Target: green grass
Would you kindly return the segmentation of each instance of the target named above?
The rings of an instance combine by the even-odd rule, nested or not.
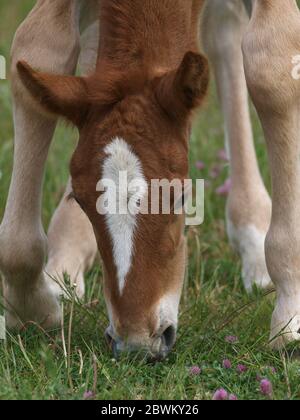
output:
[[[19,335],[9,335],[6,343],[0,343],[0,399],[81,399],[85,390],[94,390],[98,399],[210,399],[215,390],[222,387],[235,394],[241,399],[261,399],[257,375],[270,378],[274,387],[274,399],[300,399],[300,362],[295,358],[270,351],[267,345],[270,321],[275,295],[265,295],[258,291],[249,297],[242,287],[240,261],[232,252],[227,242],[224,221],[225,200],[215,194],[215,189],[229,176],[226,166],[219,178],[214,180],[206,192],[206,210],[205,223],[200,227],[189,229],[189,270],[181,304],[178,340],[175,348],[167,361],[154,365],[147,365],[139,360],[123,359],[117,362],[113,360],[106,346],[103,335],[107,320],[101,285],[102,277],[101,268],[97,266],[87,275],[87,291],[84,303],[73,301],[64,303],[64,340],[60,331],[47,334],[33,325]],[[216,156],[223,143],[222,119],[213,88],[211,97],[197,120],[191,146],[191,176],[196,177],[203,176],[209,180],[209,170],[218,162]],[[62,193],[68,174],[68,164],[76,139],[76,132],[59,127],[50,152],[45,180],[43,218],[46,229]],[[0,221],[3,214],[12,169],[13,133],[9,82],[0,80]],[[16,28],[33,4],[32,0],[0,2],[0,53],[8,57],[12,38]],[[269,187],[266,153],[262,133],[256,117],[253,111],[253,123],[260,165],[266,182]],[[207,168],[200,175],[193,164],[200,159],[206,162]],[[193,365],[199,365],[202,369],[202,375],[191,376],[188,368]],[[233,362],[233,370],[223,370],[221,361],[227,357]],[[237,335],[239,342],[231,346],[225,342],[226,335]],[[242,376],[236,372],[236,367],[240,362],[249,368]],[[271,373],[270,366],[276,367],[276,373]]]

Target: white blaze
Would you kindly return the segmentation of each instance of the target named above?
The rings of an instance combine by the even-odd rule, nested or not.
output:
[[[104,185],[106,179],[113,182],[116,187],[117,196],[116,198],[117,210],[116,214],[109,213],[105,215],[107,226],[112,240],[114,260],[117,270],[120,294],[124,290],[126,279],[131,267],[134,250],[134,235],[137,223],[137,215],[132,211],[127,211],[125,215],[120,208],[123,208],[124,198],[128,197],[125,203],[130,202],[130,206],[132,210],[132,201],[136,202],[136,208],[138,208],[138,202],[146,194],[148,186],[143,173],[141,162],[132,149],[122,138],[116,138],[104,149],[107,157],[104,161],[103,165],[102,180]],[[122,178],[125,173],[127,177],[127,182],[123,185]],[[124,185],[126,185],[126,191],[124,191]]]

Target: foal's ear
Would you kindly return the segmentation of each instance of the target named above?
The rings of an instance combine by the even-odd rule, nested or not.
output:
[[[25,61],[19,61],[17,64],[17,69],[20,77],[23,83],[32,95],[44,109],[51,113],[64,117],[71,121],[75,125],[80,126],[82,120],[88,108],[87,89],[86,79],[80,77],[55,75],[34,71]]]
[[[201,105],[207,93],[209,81],[209,67],[207,59],[203,55],[191,52],[187,52],[180,66],[176,71],[168,73],[161,78],[156,89],[156,95],[159,103],[170,116],[177,118],[184,117],[192,110]]]

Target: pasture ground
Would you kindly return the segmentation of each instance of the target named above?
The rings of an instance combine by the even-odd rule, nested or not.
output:
[[[300,363],[294,353],[298,349],[293,347],[289,353],[272,353],[268,347],[269,326],[274,300],[274,294],[266,295],[258,290],[248,297],[242,286],[240,261],[232,252],[227,242],[224,220],[225,198],[216,194],[216,190],[228,176],[228,166],[218,159],[218,151],[223,148],[223,124],[213,85],[210,97],[196,122],[191,144],[191,177],[207,179],[205,222],[202,226],[188,230],[189,246],[189,268],[181,305],[178,339],[175,349],[166,361],[153,366],[137,360],[122,359],[118,362],[114,361],[106,346],[103,335],[107,320],[101,285],[101,268],[96,265],[86,277],[87,290],[84,302],[77,302],[74,298],[64,304],[64,319],[65,351],[61,331],[46,333],[33,326],[18,335],[8,334],[7,342],[0,342],[0,399],[83,399],[85,391],[93,391],[96,399],[211,399],[216,389],[222,388],[242,399],[250,400],[267,398],[261,394],[257,377],[267,378],[273,383],[273,399],[300,399]],[[62,194],[68,175],[68,163],[76,141],[76,132],[59,125],[49,156],[45,178],[43,218],[46,229]],[[0,221],[3,214],[12,168],[13,132],[9,81],[0,81]],[[13,34],[32,6],[33,0],[0,0],[0,55],[8,57]],[[263,136],[254,111],[252,111],[254,131],[260,166],[268,188],[270,184]],[[223,165],[220,175],[215,179],[210,178],[210,172],[217,165]],[[202,374],[191,375],[190,367],[195,365],[201,367]],[[223,359],[231,359],[232,368],[225,370],[222,365]],[[228,335],[238,337],[238,341],[232,345],[225,341]],[[195,163],[200,160],[206,163],[203,171],[196,170]],[[241,374],[236,370],[239,364],[245,365],[248,370]]]

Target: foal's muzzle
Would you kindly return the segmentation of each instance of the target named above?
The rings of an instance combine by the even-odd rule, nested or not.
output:
[[[108,328],[105,334],[106,339],[113,353],[115,359],[119,359],[123,354],[137,357],[139,356],[146,360],[150,362],[156,362],[164,360],[172,349],[175,343],[176,339],[176,329],[172,324],[167,328],[166,328],[162,335],[153,338],[149,346],[133,344],[131,345],[129,341],[125,342],[118,338],[113,337]]]

